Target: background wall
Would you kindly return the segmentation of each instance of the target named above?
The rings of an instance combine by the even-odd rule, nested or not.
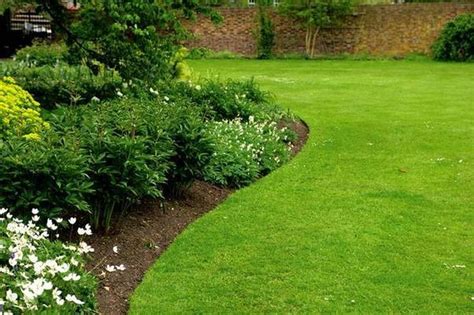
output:
[[[339,28],[323,29],[317,47],[318,54],[344,53],[367,53],[375,55],[403,55],[416,52],[427,53],[445,23],[461,13],[474,12],[474,4],[446,3],[418,3],[410,4],[361,6],[356,9],[354,14],[346,19]],[[200,19],[196,22],[188,24],[188,28],[195,34],[196,38],[188,43],[187,47],[205,47],[217,51],[227,50],[246,55],[255,55],[256,48],[254,34],[257,13],[255,8],[220,8],[219,10],[224,19],[222,25],[216,26],[206,19]],[[279,15],[274,12],[273,19],[276,35],[276,43],[275,52],[279,54],[288,53],[304,53],[304,43],[305,33],[303,28],[295,21]]]

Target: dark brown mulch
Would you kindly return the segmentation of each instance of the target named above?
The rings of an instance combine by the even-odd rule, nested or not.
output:
[[[140,282],[144,274],[167,247],[186,226],[221,203],[232,193],[232,189],[222,188],[200,181],[196,181],[181,200],[168,201],[163,205],[158,202],[147,202],[137,207],[122,223],[115,234],[103,236],[98,236],[88,242],[95,248],[91,262],[87,268],[100,278],[100,283],[97,296],[100,314],[126,314],[128,307],[128,299]],[[298,134],[298,139],[294,144],[293,151],[294,155],[301,150],[308,138],[309,128],[302,122],[298,122],[286,125]],[[106,265],[121,265],[125,266],[127,270],[109,273],[104,270]],[[115,245],[118,249],[118,253],[112,252]]]

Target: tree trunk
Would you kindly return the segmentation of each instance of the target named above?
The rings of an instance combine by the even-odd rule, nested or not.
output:
[[[312,59],[314,57],[314,53],[316,41],[317,37],[319,33],[320,29],[318,26],[314,31],[312,38],[311,49],[311,53],[310,55]]]

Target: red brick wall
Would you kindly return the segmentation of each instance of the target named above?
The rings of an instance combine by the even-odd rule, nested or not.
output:
[[[375,55],[402,55],[415,52],[427,53],[445,23],[461,13],[474,12],[474,4],[444,3],[420,3],[414,4],[364,6],[358,7],[353,15],[347,18],[340,27],[322,30],[317,47],[318,53],[367,53]],[[195,34],[196,39],[188,43],[188,47],[206,47],[216,51],[228,50],[246,55],[254,55],[256,48],[253,34],[256,27],[256,10],[251,8],[223,8],[219,10],[224,19],[222,25],[216,26],[206,19],[200,19],[196,22],[190,23],[187,27]],[[304,52],[304,30],[297,22],[273,12],[273,22],[275,27],[276,37],[275,53],[287,53]]]

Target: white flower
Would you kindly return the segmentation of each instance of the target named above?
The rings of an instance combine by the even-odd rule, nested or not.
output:
[[[79,235],[92,235],[92,233],[90,224],[85,224],[87,225],[83,228],[78,228],[78,231],[77,231]]]
[[[71,273],[69,274],[65,277],[62,279],[65,281],[79,281],[81,277],[75,273]]]
[[[36,215],[39,214],[39,210],[37,208],[33,208],[32,210],[32,214]]]
[[[117,266],[116,265],[116,269],[120,271],[124,271],[126,269],[124,265],[122,264]]]
[[[118,246],[114,246],[113,248],[113,252],[117,254],[118,254]]]
[[[47,281],[43,278],[38,278],[33,281],[34,282],[28,283],[28,282],[22,285],[22,290],[23,296],[26,301],[30,301],[35,299],[40,296],[47,290],[51,290],[53,286],[52,287],[52,283]]]
[[[57,218],[54,220],[58,223],[62,223],[63,221],[63,219],[61,218]]]
[[[6,213],[7,211],[8,213],[8,209],[4,208],[0,208],[0,215],[2,215]]]
[[[48,219],[47,222],[47,224],[46,224],[48,228],[54,231],[55,230],[59,227],[58,226],[54,224],[52,220],[50,219]]]
[[[73,256],[70,261],[73,266],[78,266],[79,264],[79,263]]]
[[[66,273],[69,269],[70,268],[69,264],[65,263],[62,264],[56,267],[56,271],[62,273]]]
[[[72,295],[68,294],[67,296],[66,294],[66,300],[70,302],[74,303],[78,305],[81,305],[85,303],[81,301],[74,295]]]
[[[159,92],[150,87],[149,91],[151,91],[149,92],[155,95],[159,95]]]
[[[78,248],[79,253],[83,254],[84,253],[94,252],[94,249],[86,243],[84,242],[80,242],[79,245],[79,250]]]
[[[36,255],[32,254],[28,256],[29,259],[33,264],[37,262],[38,261],[38,257]]]
[[[74,225],[76,223],[77,219],[75,217],[71,217],[68,221],[71,225]]]
[[[116,271],[116,267],[112,265],[106,265],[105,270],[106,268],[106,271],[110,272],[114,272]]]
[[[100,99],[97,97],[95,96],[91,98],[91,101],[94,102],[100,102]]]
[[[164,96],[164,100],[167,101],[169,101],[170,100],[168,96]]]
[[[58,305],[63,305],[65,301],[61,297],[61,295],[62,291],[56,288],[55,288],[52,293],[53,297]]]
[[[121,91],[117,91],[117,95],[120,97],[123,97],[124,96],[122,92]]]
[[[36,215],[32,217],[32,219],[35,223],[36,222],[40,220],[40,217]]]
[[[6,297],[7,300],[11,302],[16,304],[16,302],[18,298],[18,294],[17,294],[13,292],[9,289],[7,292]]]

